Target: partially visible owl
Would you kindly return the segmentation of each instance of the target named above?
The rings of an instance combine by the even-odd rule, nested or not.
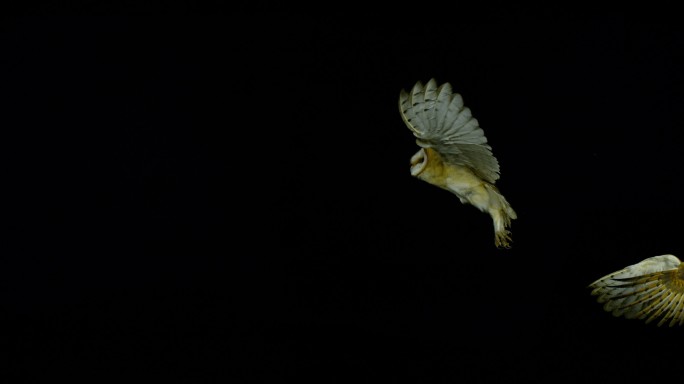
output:
[[[603,277],[588,285],[592,290],[591,295],[598,296],[597,301],[604,304],[603,308],[617,317],[622,316],[629,319],[644,319],[648,323],[659,318],[658,326],[664,325],[669,319],[669,326],[684,325],[684,265],[677,257],[668,254],[649,258]]]
[[[499,177],[499,165],[477,120],[473,118],[470,109],[464,106],[461,95],[453,92],[450,83],[438,85],[434,78],[423,85],[419,80],[409,94],[401,89],[399,100],[399,109],[404,122],[417,138],[416,143],[422,148],[410,158],[411,175],[455,194],[463,204],[470,204],[484,212],[489,213],[493,221],[496,248],[510,248],[511,234],[509,230],[511,220],[517,218],[516,213],[494,184]]]

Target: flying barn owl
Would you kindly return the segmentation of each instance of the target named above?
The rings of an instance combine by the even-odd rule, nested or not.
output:
[[[496,248],[510,248],[511,236],[509,229],[511,220],[517,218],[516,213],[494,184],[499,177],[499,165],[477,120],[473,118],[470,109],[464,106],[462,96],[453,92],[449,82],[438,86],[434,78],[423,85],[419,80],[409,94],[401,89],[399,100],[400,113],[404,122],[413,133],[420,148],[410,159],[410,171],[411,175],[455,194],[463,204],[469,204],[490,215],[493,221],[495,237]]]
[[[660,317],[658,326],[664,325],[669,319],[669,326],[680,325],[684,324],[684,265],[677,257],[668,254],[649,258],[603,277],[590,284],[591,294],[598,297],[597,301],[604,304],[603,308],[617,317],[623,316],[629,319],[646,319],[646,324]]]

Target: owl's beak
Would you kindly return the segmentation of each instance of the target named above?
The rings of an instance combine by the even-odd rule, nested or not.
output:
[[[427,163],[427,155],[422,148],[412,156],[410,160],[411,167],[410,170],[412,176],[416,176],[421,173],[424,169]]]

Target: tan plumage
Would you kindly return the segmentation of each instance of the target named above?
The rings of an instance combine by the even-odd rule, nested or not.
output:
[[[495,235],[495,245],[500,248],[510,248],[510,222],[518,216],[494,184],[499,177],[499,165],[477,120],[473,118],[470,109],[464,106],[461,95],[453,92],[450,83],[444,83],[438,87],[434,78],[424,86],[419,80],[409,94],[401,89],[399,100],[399,109],[404,122],[417,138],[416,143],[422,148],[411,157],[411,175],[457,195],[463,204],[470,204],[484,212],[489,213],[493,220]]]
[[[646,319],[646,324],[660,317],[658,326],[664,325],[669,319],[669,326],[684,325],[684,264],[676,257],[672,255],[662,255],[649,258],[603,277],[588,285],[592,290],[591,295],[598,296],[597,301],[604,304],[604,309],[616,316],[623,316],[630,319]]]

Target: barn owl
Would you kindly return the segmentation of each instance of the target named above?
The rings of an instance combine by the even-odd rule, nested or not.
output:
[[[424,86],[419,80],[409,94],[401,89],[399,100],[399,108],[402,119],[417,139],[416,143],[421,148],[410,158],[410,175],[451,192],[457,196],[462,204],[469,204],[490,215],[493,221],[496,248],[510,248],[510,222],[518,216],[494,184],[499,177],[499,165],[477,120],[472,117],[471,110],[464,106],[462,96],[453,92],[449,82],[438,86],[435,79],[431,79]]]
[[[588,285],[592,290],[591,295],[598,296],[597,301],[604,304],[604,309],[616,316],[624,316],[629,319],[646,319],[646,324],[660,317],[658,327],[669,321],[670,328],[678,323],[680,325],[684,324],[684,265],[677,257],[668,254],[649,258],[603,277]]]

